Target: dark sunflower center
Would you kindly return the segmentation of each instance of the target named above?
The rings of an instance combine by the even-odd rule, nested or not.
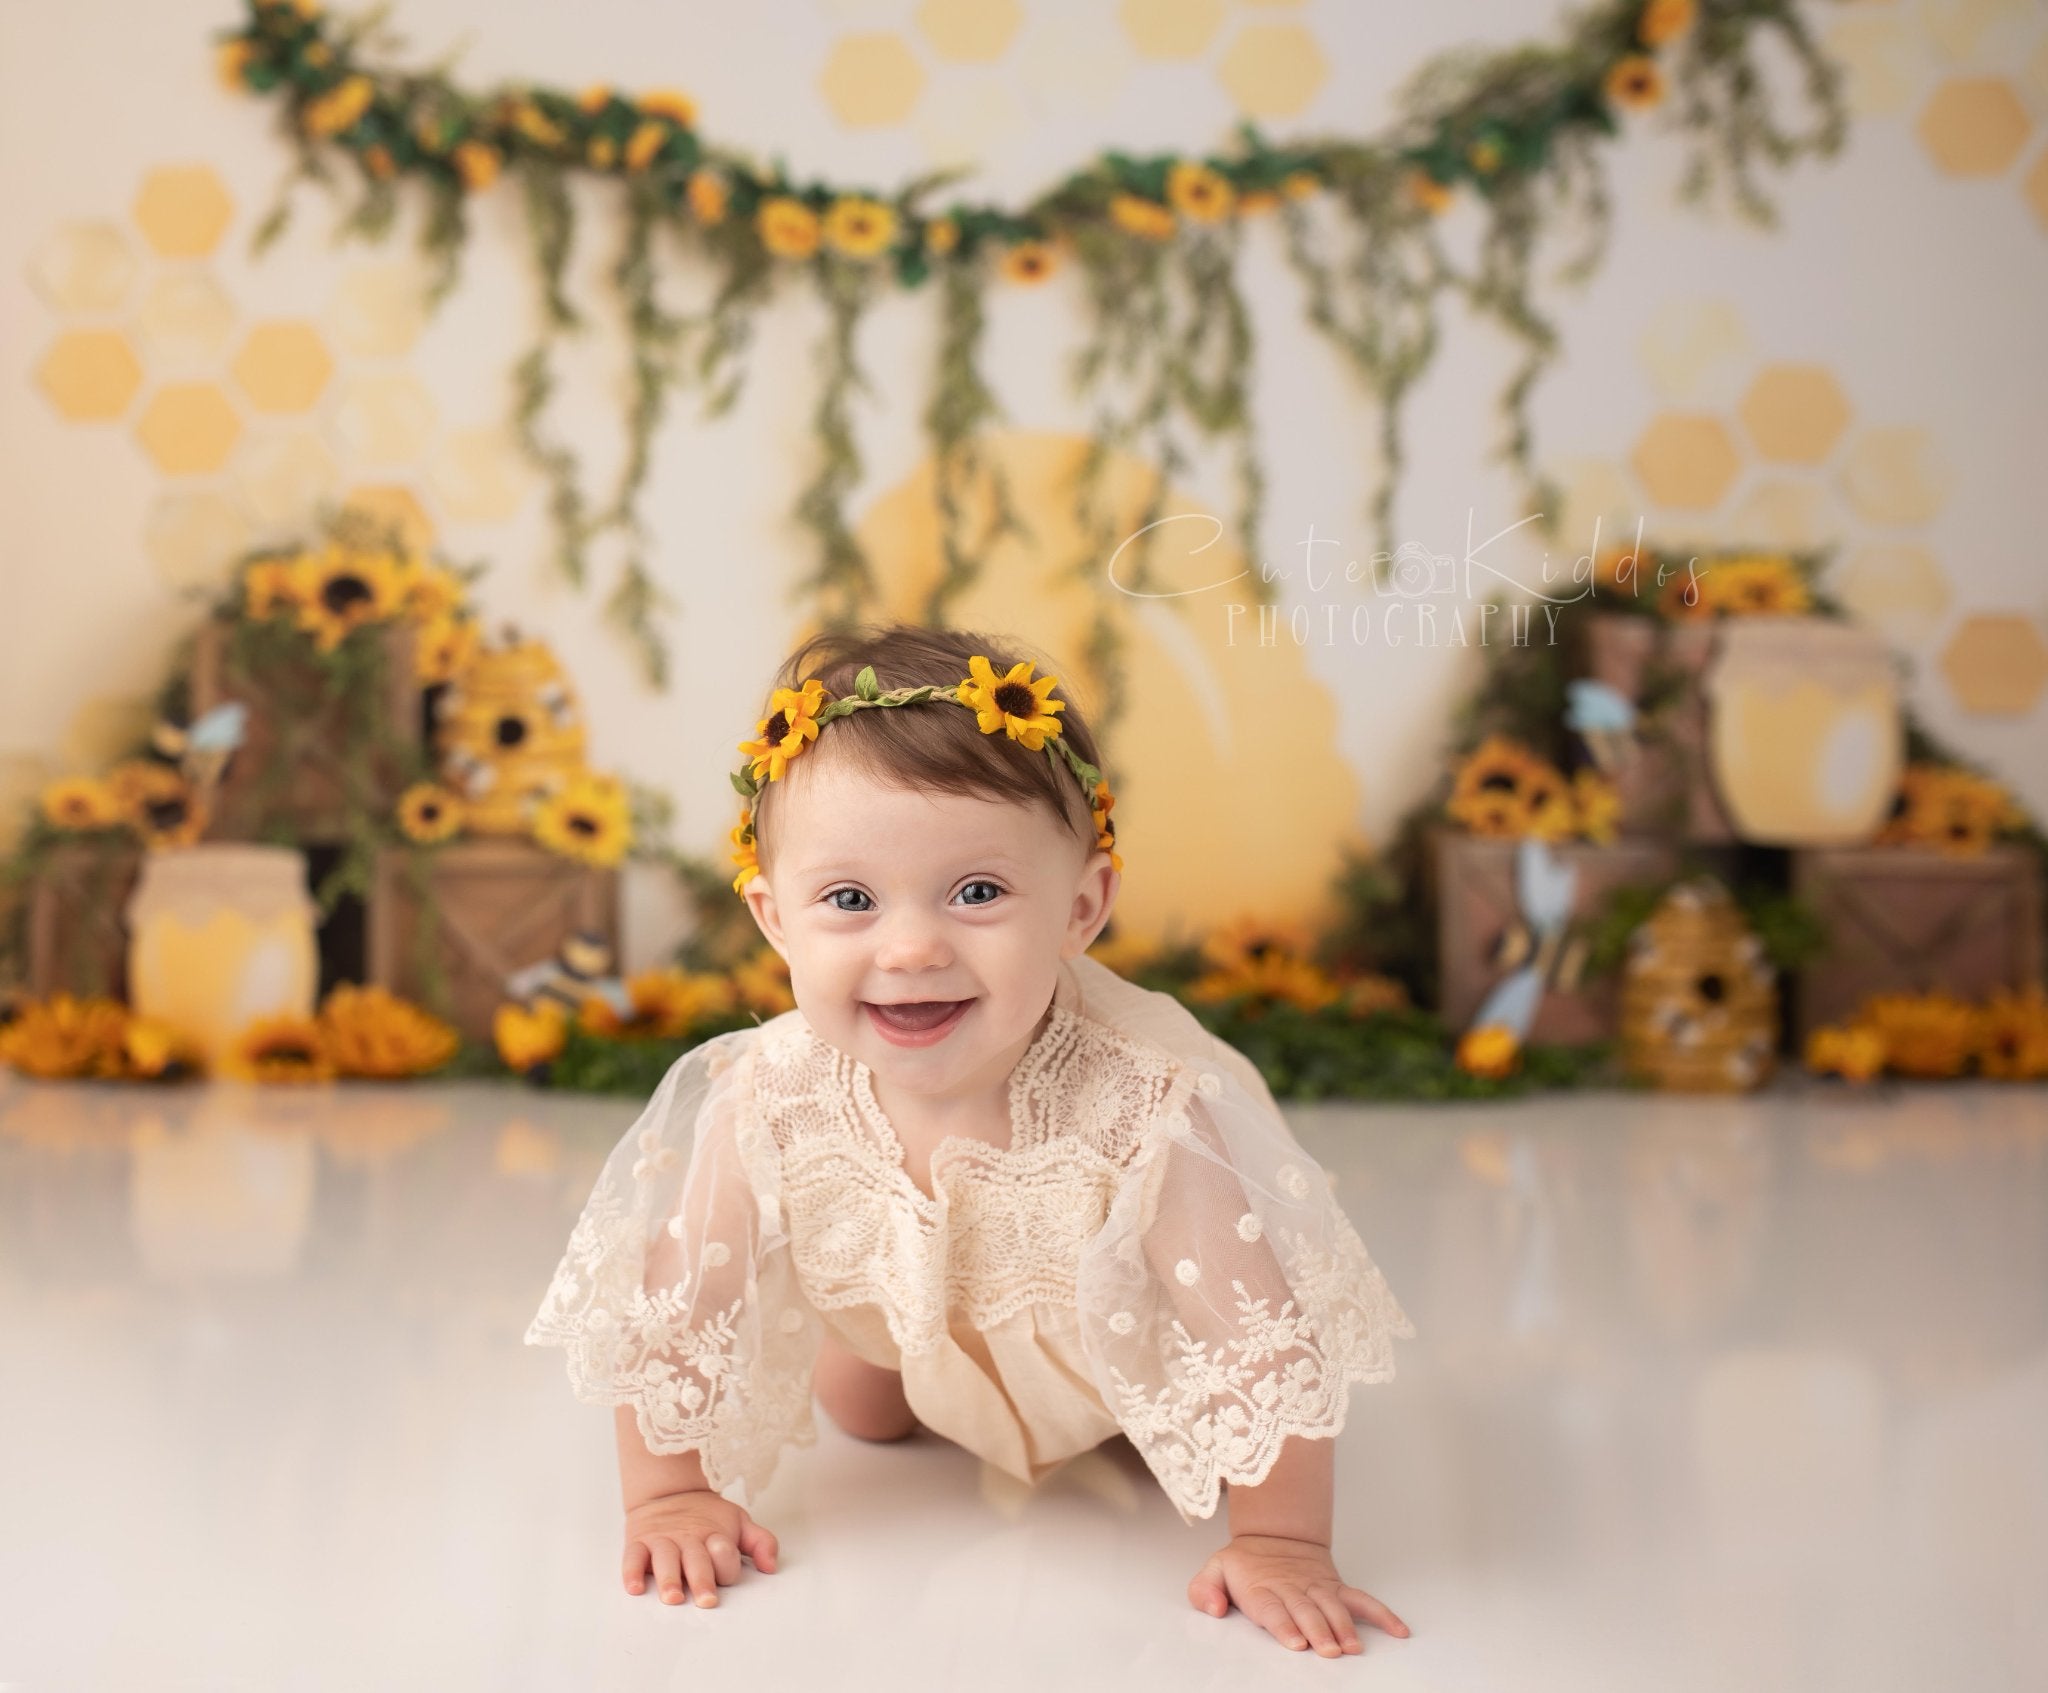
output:
[[[160,830],[175,828],[185,821],[187,814],[187,803],[183,796],[168,796],[149,800],[145,804],[145,813],[152,828]]]
[[[520,746],[528,735],[528,726],[522,717],[508,714],[497,719],[494,728],[494,737],[499,747],[510,748]]]
[[[778,743],[787,737],[789,730],[786,714],[778,709],[768,721],[765,737],[770,743]]]
[[[1517,780],[1510,772],[1496,771],[1483,776],[1478,785],[1481,789],[1504,794],[1515,792],[1517,785]]]
[[[997,687],[994,696],[995,702],[1006,715],[1028,718],[1035,714],[1038,697],[1027,687],[1020,683],[1004,683]]]
[[[597,835],[600,831],[600,827],[596,819],[585,813],[571,813],[567,820],[567,826],[572,833],[585,838]]]
[[[1246,949],[1247,955],[1254,960],[1263,961],[1273,949],[1272,943],[1265,940],[1258,940],[1251,943]]]
[[[310,1063],[313,1055],[310,1047],[303,1043],[285,1040],[269,1042],[264,1048],[262,1055],[266,1060],[280,1060],[289,1062]]]
[[[321,600],[325,609],[334,615],[343,615],[353,608],[371,600],[373,596],[369,586],[360,577],[345,574],[328,577],[321,588]]]
[[[418,814],[422,822],[429,824],[437,822],[441,818],[442,810],[438,802],[429,800],[421,804]]]

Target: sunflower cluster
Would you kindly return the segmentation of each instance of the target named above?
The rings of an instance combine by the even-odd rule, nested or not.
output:
[[[503,1064],[520,1075],[532,1075],[561,1056],[573,1037],[612,1042],[690,1043],[701,1028],[740,1013],[765,1019],[795,1007],[786,963],[774,949],[764,945],[742,962],[724,971],[694,971],[671,966],[639,973],[625,983],[631,1011],[623,1015],[601,996],[587,996],[573,1010],[557,998],[542,998],[530,1004],[508,1002],[497,1009],[493,1024],[494,1045]]]
[[[461,1038],[452,1026],[382,987],[341,984],[331,990],[314,1017],[280,1014],[253,1020],[222,1067],[224,1074],[259,1083],[317,1082],[336,1078],[393,1079],[419,1077],[442,1068],[457,1055]]]
[[[239,575],[237,609],[242,617],[257,623],[284,622],[308,635],[320,655],[332,655],[358,628],[409,619],[417,623],[416,674],[422,688],[453,680],[475,652],[479,638],[478,624],[467,606],[464,580],[442,563],[403,552],[331,539],[321,545],[280,554],[260,554],[246,561]]]
[[[1945,992],[1869,996],[1848,1022],[1814,1029],[1807,1040],[1804,1056],[1808,1070],[1860,1082],[1884,1072],[1914,1078],[1951,1078],[1970,1073],[1994,1079],[2033,1080],[2048,1078],[2048,996],[2038,982],[2021,989],[2003,988],[1975,1004]]]
[[[610,774],[583,769],[533,798],[527,809],[527,826],[535,843],[582,863],[601,868],[615,867],[626,855],[634,839],[631,795],[622,779]],[[420,782],[407,789],[399,798],[396,818],[407,838],[423,844],[439,844],[461,833],[468,819],[463,795],[441,782]]]
[[[1588,766],[1567,779],[1551,762],[1511,736],[1492,734],[1466,757],[1456,772],[1446,810],[1451,818],[1476,835],[1504,838],[1532,837],[1554,842],[1578,838],[1604,844],[1615,839],[1621,808],[1620,796],[1609,780]]]
[[[1877,843],[1931,849],[1959,857],[1979,855],[2004,831],[2024,828],[2028,816],[2003,786],[1964,767],[1916,761],[1901,773],[1900,787],[1887,818],[1874,839]]]
[[[1521,1044],[1514,1031],[1502,1025],[1488,1023],[1468,1028],[1460,1037],[1455,1048],[1454,1061],[1457,1067],[1467,1073],[1484,1079],[1499,1080],[1512,1074],[1521,1061]]]
[[[1815,598],[1807,569],[1790,554],[1743,552],[1699,556],[1656,553],[1647,548],[1611,548],[1594,560],[1592,583],[1594,597],[1613,608],[1640,610],[1676,623],[1755,615],[1803,615],[1815,609]]]
[[[47,785],[39,796],[42,818],[54,829],[69,834],[109,831],[130,834],[148,848],[182,847],[198,841],[210,821],[203,796],[177,765],[151,758],[131,758],[118,763],[102,777],[63,777]]]
[[[178,1032],[157,1021],[135,1015],[120,1001],[104,996],[77,997],[61,991],[43,1000],[23,1000],[0,1027],[0,1063],[31,1077],[46,1079],[170,1080],[194,1074],[200,1066],[196,1051]]]
[[[744,801],[740,822],[732,831],[735,893],[759,873],[753,804],[764,781],[780,780],[792,762],[814,744],[823,725],[859,710],[907,706],[935,700],[959,704],[973,711],[982,734],[1004,734],[1030,752],[1045,752],[1054,764],[1070,769],[1090,802],[1097,849],[1109,852],[1113,868],[1121,874],[1123,862],[1115,848],[1114,795],[1098,769],[1081,757],[1063,737],[1058,715],[1067,703],[1050,697],[1059,680],[1051,674],[1033,679],[1034,663],[1020,660],[999,678],[987,657],[976,653],[969,660],[970,675],[950,688],[932,684],[883,692],[871,666],[859,671],[853,696],[828,701],[822,681],[809,678],[800,689],[775,688],[769,703],[769,715],[757,721],[755,738],[737,743],[748,761],[730,777]]]
[[[1204,968],[1184,990],[1188,998],[1202,1004],[1230,1004],[1240,1010],[1256,1012],[1281,1003],[1312,1014],[1329,1010],[1358,1019],[1380,1011],[1408,1009],[1407,989],[1393,979],[1373,973],[1333,974],[1313,961],[1311,938],[1302,926],[1242,916],[1207,935],[1200,948]]]

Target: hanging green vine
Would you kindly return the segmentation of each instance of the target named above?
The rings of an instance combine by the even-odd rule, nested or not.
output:
[[[581,584],[594,540],[620,529],[629,553],[606,606],[659,686],[666,668],[656,617],[669,606],[649,575],[639,510],[653,437],[676,387],[696,386],[706,418],[726,412],[739,394],[755,316],[784,276],[808,280],[828,309],[814,426],[821,456],[795,507],[818,550],[816,569],[799,584],[833,625],[871,614],[877,586],[846,509],[862,475],[854,402],[865,392],[856,334],[885,279],[910,289],[938,277],[942,339],[926,420],[945,568],[925,607],[936,620],[975,578],[997,540],[1023,531],[1006,485],[976,444],[1001,411],[982,368],[986,295],[996,283],[1029,284],[1075,261],[1091,318],[1073,373],[1095,421],[1073,493],[1099,609],[1086,648],[1105,695],[1103,729],[1120,715],[1118,626],[1097,577],[1119,540],[1102,482],[1115,453],[1144,453],[1154,473],[1138,528],[1156,517],[1197,436],[1228,448],[1236,480],[1238,542],[1256,558],[1264,489],[1248,395],[1255,340],[1237,269],[1246,221],[1276,213],[1311,323],[1342,352],[1379,407],[1381,467],[1371,506],[1378,548],[1390,551],[1404,401],[1441,344],[1441,303],[1454,298],[1513,335],[1521,353],[1501,396],[1505,458],[1554,532],[1556,490],[1538,470],[1527,408],[1535,384],[1560,353],[1554,324],[1535,304],[1540,285],[1584,281],[1604,252],[1610,210],[1602,144],[1620,135],[1622,114],[1660,108],[1694,148],[1679,192],[1697,202],[1723,182],[1742,216],[1771,222],[1760,170],[1838,151],[1846,126],[1838,69],[1821,56],[1794,0],[1607,0],[1570,16],[1556,44],[1444,53],[1410,81],[1386,135],[1271,145],[1249,124],[1226,152],[1206,157],[1102,155],[1017,210],[959,200],[933,211],[923,203],[954,176],[926,176],[891,194],[806,180],[705,141],[686,96],[513,87],[478,94],[455,85],[446,67],[393,69],[381,10],[337,23],[312,0],[250,0],[247,20],[221,38],[222,72],[234,87],[277,96],[294,167],[256,238],[260,250],[286,226],[291,186],[303,178],[332,184],[332,148],[356,167],[359,195],[344,232],[380,239],[393,227],[400,182],[420,181],[430,197],[419,241],[436,264],[432,300],[452,289],[467,236],[466,200],[512,169],[522,184],[543,301],[543,333],[514,373],[517,436],[548,479],[560,569]],[[575,220],[565,181],[571,171],[618,178],[627,190],[627,241],[615,272],[634,356],[625,466],[612,502],[591,514],[576,453],[544,428],[559,338],[582,327],[562,288]],[[710,306],[678,317],[657,304],[651,244],[664,227],[717,273]],[[1756,55],[1773,36],[1793,55],[1813,121],[1799,130],[1781,122]],[[1464,201],[1485,219],[1474,260],[1453,262],[1437,227],[1441,214]],[[1550,277],[1538,274],[1544,236],[1583,225],[1583,249]],[[1149,582],[1150,534],[1133,546],[1129,587]],[[992,517],[971,527],[969,491],[986,478]]]

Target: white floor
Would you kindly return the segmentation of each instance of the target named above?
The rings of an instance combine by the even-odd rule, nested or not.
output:
[[[1290,1113],[1418,1327],[1395,1382],[1357,1389],[1337,1453],[1337,1564],[1410,1622],[1407,1641],[1362,1628],[1362,1656],[1291,1654],[1239,1613],[1206,1618],[1183,1591],[1225,1529],[1185,1529],[1127,1446],[1088,1455],[1029,1495],[930,1433],[901,1446],[863,1446],[821,1419],[818,1446],[791,1452],[756,1514],[781,1537],[780,1573],[746,1572],[710,1611],[622,1591],[610,1413],[572,1400],[558,1354],[519,1343],[576,1211],[632,1104],[483,1086],[152,1092],[0,1084],[0,1688],[244,1689],[1041,1688],[1144,1690],[1349,1685],[1390,1690],[2035,1691],[2048,1677],[2048,1088],[1929,1084],[1854,1094],[1797,1079],[1749,1101],[1564,1094],[1511,1107],[1303,1108]]]

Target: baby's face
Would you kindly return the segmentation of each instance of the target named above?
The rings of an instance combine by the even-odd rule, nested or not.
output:
[[[750,879],[743,891],[765,935],[788,962],[797,1006],[818,1036],[865,1063],[894,1091],[942,1100],[996,1093],[1036,1035],[1052,1001],[1060,959],[1081,955],[1107,920],[1120,880],[1105,851],[1089,848],[1039,807],[958,795],[934,795],[887,787],[812,751],[780,779],[768,823],[773,868]],[[908,1002],[956,1004],[957,1009],[928,1030],[897,1026],[875,1008]]]

